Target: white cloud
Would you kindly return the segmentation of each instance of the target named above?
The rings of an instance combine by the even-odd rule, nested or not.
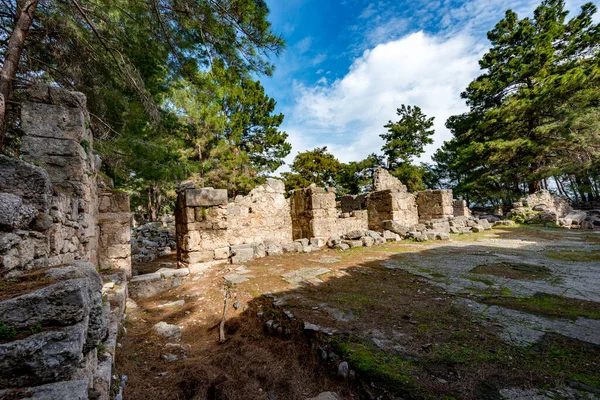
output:
[[[428,116],[435,116],[435,144],[427,149],[429,155],[451,136],[443,125],[448,116],[466,111],[466,107],[460,98],[460,93],[478,73],[477,61],[484,50],[469,36],[461,35],[448,39],[442,39],[417,32],[394,41],[378,45],[364,54],[354,62],[345,76],[331,83],[321,80],[312,88],[297,83],[294,89],[298,97],[288,129],[296,136],[301,131],[303,139],[294,141],[303,148],[294,147],[294,152],[325,145],[342,161],[360,160],[372,152],[379,152],[382,142],[378,135],[385,131],[383,125],[389,120],[397,120],[396,109],[402,104],[419,105]]]

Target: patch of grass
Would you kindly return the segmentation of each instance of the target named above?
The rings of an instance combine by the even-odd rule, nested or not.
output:
[[[596,251],[566,251],[564,252],[551,252],[545,253],[546,257],[557,260],[561,261],[572,262],[596,262],[600,261],[600,252]]]
[[[11,339],[16,336],[18,332],[16,330],[5,325],[4,321],[0,320],[0,340],[4,340]]]
[[[42,324],[38,322],[38,323],[30,327],[29,328],[29,333],[33,334],[38,333],[42,331]]]
[[[551,276],[551,272],[547,267],[538,265],[522,263],[518,263],[498,262],[500,263],[482,264],[477,266],[471,270],[472,273],[493,275],[511,279],[531,279],[531,280],[547,278]]]
[[[408,395],[416,389],[415,381],[411,374],[414,368],[413,363],[396,355],[387,353],[380,350],[375,346],[371,344],[356,341],[344,342],[338,342],[334,340],[332,344],[335,350],[340,353],[342,357],[348,361],[352,368],[356,370],[358,374],[370,380],[383,383],[388,388],[398,395]]]
[[[575,319],[578,317],[583,317],[593,319],[600,319],[600,303],[570,298],[551,294],[541,293],[536,293],[534,296],[525,298],[505,297],[487,297],[482,301],[487,304],[503,306],[509,308],[557,318],[570,318]]]

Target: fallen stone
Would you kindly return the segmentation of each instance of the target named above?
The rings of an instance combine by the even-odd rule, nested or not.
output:
[[[353,230],[345,234],[345,237],[350,240],[355,240],[360,239],[364,236],[365,232],[366,231],[362,230],[358,229],[360,230]]]
[[[299,270],[286,273],[281,276],[287,282],[293,284],[299,283],[303,281],[311,279],[330,272],[330,270],[326,268],[320,267],[316,267],[312,268],[303,268]]]
[[[349,374],[349,366],[347,362],[346,361],[342,361],[338,366],[337,376],[342,379],[347,379]]]
[[[340,243],[338,243],[333,246],[334,249],[343,250],[347,250],[351,247],[347,244],[342,242]]]
[[[159,336],[164,337],[170,339],[179,339],[181,335],[181,329],[176,325],[169,324],[165,322],[161,321],[153,326],[154,332]]]
[[[246,262],[250,261],[254,258],[255,254],[255,250],[251,246],[247,245],[242,245],[238,246],[231,246],[232,259],[232,263],[237,264]]]
[[[158,306],[158,308],[165,308],[176,307],[180,307],[184,305],[185,304],[185,300],[176,300],[178,301],[169,302]]]

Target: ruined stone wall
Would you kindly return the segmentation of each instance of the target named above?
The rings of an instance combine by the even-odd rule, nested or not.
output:
[[[454,211],[452,190],[448,189],[444,190],[432,190],[422,191],[417,193],[417,202],[419,217],[419,221],[427,221],[452,217],[454,216]]]
[[[375,171],[373,176],[373,180],[372,191],[374,192],[386,190],[391,190],[401,192],[407,192],[407,189],[405,185],[403,185],[399,179],[391,175],[388,170],[384,168],[379,166]]]
[[[22,104],[22,161],[0,156],[0,275],[12,277],[8,283],[30,280],[32,276],[40,283],[33,292],[26,284],[22,292],[15,290],[0,302],[0,314],[5,327],[29,334],[14,341],[8,336],[0,345],[0,376],[0,398],[19,396],[39,398],[91,398],[108,400],[117,338],[127,296],[126,274],[129,270],[129,199],[127,195],[104,190],[99,198],[98,178],[99,158],[92,153],[93,143],[83,94],[37,85],[28,92],[28,100]],[[124,269],[107,271],[108,275],[101,277],[96,268],[109,266]]]
[[[255,188],[246,196],[237,196],[227,207],[228,226],[227,235],[228,242],[233,245],[256,242],[264,242],[287,243],[292,241],[292,224],[289,200],[285,198],[285,186],[283,181],[272,179],[267,179],[266,183]]]
[[[464,200],[453,200],[453,215],[456,217],[467,217],[471,215],[471,211],[467,206],[467,202]]]
[[[404,226],[410,227],[418,223],[418,214],[417,207],[414,195],[409,193],[390,189],[370,193],[367,198],[368,222],[369,229],[380,231],[382,228],[382,222],[388,220],[395,221]]]
[[[341,197],[340,201],[342,213],[350,213],[353,211],[362,210],[366,209],[366,202],[368,194],[360,194],[358,195],[346,195]]]
[[[560,219],[566,217],[572,210],[569,200],[561,196],[554,195],[547,190],[542,190],[523,198],[518,202],[513,203],[513,207],[508,214],[508,217],[520,223],[546,223],[544,222],[558,223]]]
[[[131,217],[130,208],[130,199],[127,193],[111,190],[105,190],[100,193],[98,215],[99,238],[98,251],[98,266],[102,269],[107,269],[114,268],[124,270],[127,276],[131,276],[131,234],[130,221]]]
[[[292,223],[289,202],[285,197],[283,181],[268,178],[266,183],[255,188],[246,196],[238,196],[233,202],[227,202],[227,190],[210,188],[196,189],[184,189],[178,196],[176,220],[178,260],[183,267],[218,260],[226,260],[232,255],[230,246],[255,243],[269,243],[280,244],[292,242]]]
[[[331,236],[341,236],[352,230],[361,229],[367,229],[367,220],[365,212],[355,211],[346,215],[342,218],[336,207],[335,190],[331,188],[326,189],[311,185],[309,188],[294,190],[291,195],[291,207],[293,234],[294,240],[305,238],[318,238],[326,240]]]

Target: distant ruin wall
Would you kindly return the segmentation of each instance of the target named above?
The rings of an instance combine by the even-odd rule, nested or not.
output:
[[[373,176],[373,180],[372,191],[374,192],[386,190],[391,190],[401,192],[407,192],[407,187],[401,183],[399,179],[391,175],[389,171],[384,168],[379,166],[375,171]]]
[[[368,227],[366,212],[354,211],[344,218],[340,218],[339,213],[336,207],[335,190],[322,188],[314,186],[310,186],[309,188],[294,190],[291,195],[291,209],[293,233],[293,239],[312,238],[328,239],[331,236],[340,236],[352,230],[359,229],[367,229]]]
[[[432,190],[422,191],[417,193],[417,202],[419,217],[419,221],[425,221],[448,218],[454,216],[453,195],[450,189],[444,190]]]
[[[399,191],[392,189],[388,189],[370,193],[367,198],[368,222],[369,229],[382,231],[382,222],[388,220],[396,221],[402,225],[408,227],[416,225],[419,221],[417,206],[414,195],[403,191]]]
[[[467,217],[471,215],[471,211],[467,206],[467,202],[464,200],[453,200],[453,215],[456,217]]]
[[[230,247],[241,244],[270,242],[280,244],[292,242],[292,223],[289,202],[284,196],[284,186],[282,181],[268,178],[266,183],[255,188],[246,196],[239,196],[229,204],[226,190],[209,188],[195,189],[187,189],[179,193],[176,211],[176,232],[178,259],[184,266],[207,262],[214,260],[226,260],[231,256]]]
[[[131,217],[130,208],[130,199],[128,194],[112,190],[106,190],[100,193],[98,221],[99,233],[98,258],[98,266],[102,269],[116,268],[117,269],[125,270],[127,276],[131,276],[131,232],[130,221]]]

